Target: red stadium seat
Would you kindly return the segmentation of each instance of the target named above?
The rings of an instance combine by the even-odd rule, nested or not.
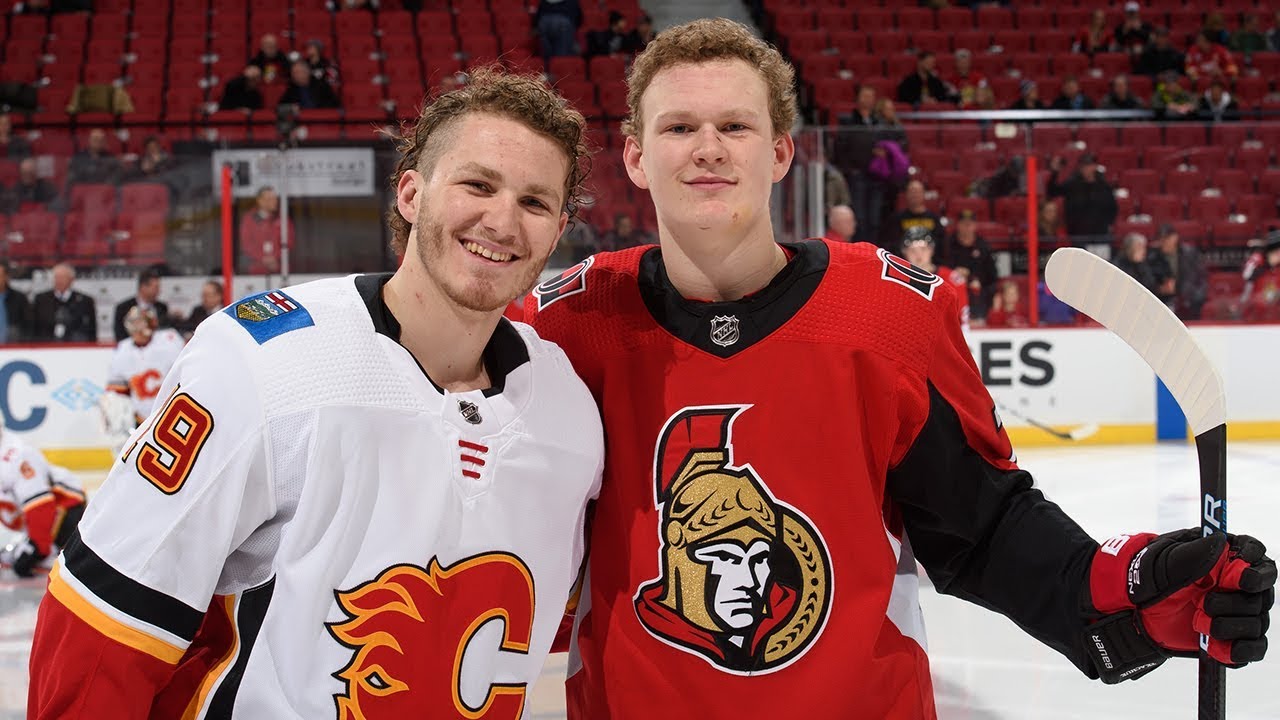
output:
[[[1212,173],[1210,185],[1221,191],[1225,196],[1232,197],[1253,193],[1254,183],[1252,178],[1246,171],[1232,168],[1221,168]]]
[[[881,33],[891,32],[894,27],[894,10],[875,7],[858,7],[856,16],[857,28],[865,35],[871,35]]]
[[[1002,52],[1007,54],[1016,53],[1026,53],[1031,51],[1031,34],[1021,30],[999,30],[993,33],[991,40],[993,46],[999,46]]]
[[[109,255],[110,247],[108,235],[111,228],[111,215],[107,213],[70,211],[64,218],[63,251],[66,255],[78,258],[99,260],[104,259]]]
[[[927,176],[939,170],[953,170],[955,154],[948,150],[930,147],[914,147],[910,148],[910,158],[913,165],[921,170]]]
[[[1277,197],[1273,195],[1253,194],[1236,196],[1234,200],[1235,211],[1246,216],[1252,221],[1264,221],[1277,217]]]
[[[969,152],[982,140],[982,128],[976,125],[968,124],[964,125],[945,125],[939,128],[939,143],[942,148],[958,155]]]
[[[1271,164],[1271,148],[1259,145],[1241,146],[1236,150],[1234,162],[1236,168],[1246,171],[1250,176],[1255,178],[1261,175]]]
[[[48,210],[25,210],[11,216],[9,225],[12,235],[7,245],[7,255],[10,260],[31,262],[44,264],[58,255],[59,219],[58,215]]]
[[[1198,170],[1175,170],[1164,175],[1164,189],[1166,193],[1179,196],[1188,199],[1197,196],[1206,186],[1206,175]]]
[[[936,30],[935,11],[929,8],[913,6],[905,6],[897,9],[896,18],[897,29],[901,32],[914,34],[920,31],[931,31]]]
[[[991,221],[990,203],[986,198],[961,196],[952,196],[947,198],[946,207],[946,214],[950,217],[955,218],[963,211],[967,210],[972,212],[977,220],[981,222]]]
[[[1241,109],[1252,109],[1261,105],[1269,90],[1269,84],[1270,78],[1257,76],[1243,76],[1238,78],[1232,91],[1232,95],[1238,102]]]
[[[939,170],[924,174],[927,186],[937,191],[940,196],[947,197],[963,196],[967,193],[971,180],[968,176],[961,172],[949,170]]]
[[[116,201],[116,190],[115,185],[80,183],[72,186],[69,191],[69,204],[70,210],[78,212],[88,212],[109,213],[114,212]]]
[[[991,34],[988,30],[982,29],[953,30],[949,31],[944,29],[943,31],[951,35],[953,49],[968,49],[976,54],[985,53],[991,45]]]
[[[966,8],[950,7],[944,7],[937,12],[937,25],[938,29],[951,32],[960,32],[974,28],[974,12]]]
[[[1048,31],[1056,29],[1053,11],[1049,8],[1036,5],[1027,5],[1016,8],[1016,25],[1019,30],[1035,33],[1038,39],[1043,31]]]
[[[1181,220],[1172,222],[1173,229],[1177,232],[1182,242],[1198,247],[1204,245],[1209,235],[1209,225],[1197,219],[1191,219],[1189,220]]]
[[[977,27],[994,31],[1014,29],[1014,16],[1012,11],[1002,7],[990,5],[982,5],[976,10],[974,18]]]
[[[1077,129],[1077,139],[1085,143],[1088,149],[1096,153],[1105,148],[1114,147],[1118,145],[1117,129],[1114,125],[1107,123],[1083,124]],[[1126,142],[1125,146],[1137,152],[1137,147]]]
[[[1089,62],[1088,57],[1082,54],[1072,53],[1057,53],[1052,56],[1052,65],[1054,74],[1059,76],[1074,75],[1078,77],[1082,75],[1088,70]]]
[[[1151,194],[1141,196],[1139,202],[1143,213],[1150,215],[1155,222],[1159,223],[1179,220],[1185,217],[1185,201],[1182,196],[1167,194]]]
[[[149,211],[167,213],[169,206],[169,187],[161,183],[136,182],[123,184],[120,188],[120,213],[131,213]]]
[[[871,52],[880,55],[891,55],[905,53],[909,47],[908,37],[905,33],[879,33],[871,34],[869,38]]]
[[[866,56],[869,52],[866,34],[862,32],[846,31],[837,32],[833,30],[829,35],[829,44],[838,50],[840,55],[845,58],[846,67],[850,67],[849,61],[853,58]],[[879,62],[879,56],[874,56],[877,62]],[[878,73],[882,71],[882,66]]]
[[[1230,213],[1230,200],[1224,195],[1208,195],[1203,194],[1192,197],[1188,205],[1188,216],[1206,223],[1211,223],[1227,218]]]
[[[1118,176],[1120,187],[1126,188],[1135,196],[1142,197],[1155,194],[1160,192],[1160,173],[1151,169],[1131,169],[1122,171]]]
[[[773,15],[774,28],[780,34],[787,35],[795,31],[814,30],[814,11],[809,7],[784,6],[776,9]]]
[[[1034,39],[1034,46],[1036,51],[1050,56],[1070,52],[1074,41],[1074,36],[1071,31],[1053,30],[1047,30],[1036,35]]]
[[[112,252],[115,257],[123,258],[132,264],[141,264],[164,261],[167,231],[167,216],[161,212],[141,210],[136,212],[122,212],[116,219],[115,228],[120,233]]]
[[[952,47],[950,35],[942,31],[934,30],[916,30],[911,33],[911,46],[920,51],[930,51],[936,54],[949,53]],[[944,74],[950,70],[950,66],[945,66],[939,61],[939,70]]]
[[[856,26],[855,21],[856,13],[853,9],[844,7],[827,7],[817,10],[817,27],[830,32],[847,31],[853,31]]]
[[[1143,167],[1161,172],[1171,171],[1181,163],[1185,154],[1184,149],[1176,146],[1156,145],[1142,147]]]
[[[1025,225],[1027,210],[1027,197],[1009,196],[997,198],[994,203],[994,221],[1015,227]]]
[[[1212,237],[1214,245],[1227,246],[1237,246],[1244,245],[1254,237],[1254,231],[1256,226],[1251,223],[1240,223],[1222,220],[1212,224]]]
[[[1205,145],[1208,141],[1208,125],[1193,123],[1169,123],[1164,128],[1164,144],[1176,146],[1189,147]]]

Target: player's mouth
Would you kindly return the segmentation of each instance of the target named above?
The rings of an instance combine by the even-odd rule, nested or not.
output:
[[[496,264],[500,264],[512,262],[519,259],[519,256],[512,253],[495,250],[480,244],[474,241],[464,239],[459,242],[464,249],[473,255]]]
[[[718,190],[730,187],[736,184],[736,182],[723,177],[712,175],[703,175],[686,181],[687,184],[701,190]]]

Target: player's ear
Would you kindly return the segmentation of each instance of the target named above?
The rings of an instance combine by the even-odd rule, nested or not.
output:
[[[641,161],[642,157],[642,149],[635,136],[626,136],[623,153],[624,164],[629,177],[636,186],[642,189],[650,189]]]
[[[402,216],[411,224],[416,221],[418,214],[418,208],[421,197],[421,191],[424,180],[423,176],[416,170],[406,170],[400,177],[397,186],[397,208]]]
[[[795,153],[794,141],[789,132],[785,132],[774,139],[774,156],[772,182],[777,183],[785,177],[791,166]]]

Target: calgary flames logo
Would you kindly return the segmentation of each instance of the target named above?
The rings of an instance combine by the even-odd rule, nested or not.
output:
[[[534,587],[530,570],[517,556],[490,552],[442,568],[434,557],[425,569],[411,565],[397,565],[384,570],[376,579],[347,591],[335,591],[336,600],[348,619],[326,625],[337,641],[355,652],[350,662],[333,676],[346,684],[346,693],[334,696],[339,720],[374,720],[409,717],[461,717],[470,720],[517,720],[521,715],[525,699],[525,684],[492,684],[479,705],[469,704],[462,694],[462,661],[478,628],[498,617],[504,622],[500,650],[527,655],[534,619]]]
[[[819,533],[799,511],[777,500],[749,465],[733,466],[731,423],[746,407],[687,407],[671,417],[662,429],[655,453],[656,504],[661,513],[660,576],[637,591],[634,601],[639,620],[654,637],[704,658],[725,671],[744,674],[777,671],[802,655],[821,633],[831,601],[833,585],[827,551]]]

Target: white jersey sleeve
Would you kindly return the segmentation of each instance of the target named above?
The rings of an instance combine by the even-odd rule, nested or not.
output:
[[[227,560],[274,512],[264,437],[264,417],[258,393],[240,350],[244,335],[228,317],[219,315],[204,324],[165,378],[156,412],[135,431],[79,526],[83,548],[69,547],[55,569],[72,593],[148,641],[157,656],[175,663],[193,638],[224,571]]]
[[[108,369],[106,382],[107,390],[125,395],[129,394],[129,376],[131,372],[127,346],[132,344],[132,340],[126,339],[118,343],[112,355]]]

